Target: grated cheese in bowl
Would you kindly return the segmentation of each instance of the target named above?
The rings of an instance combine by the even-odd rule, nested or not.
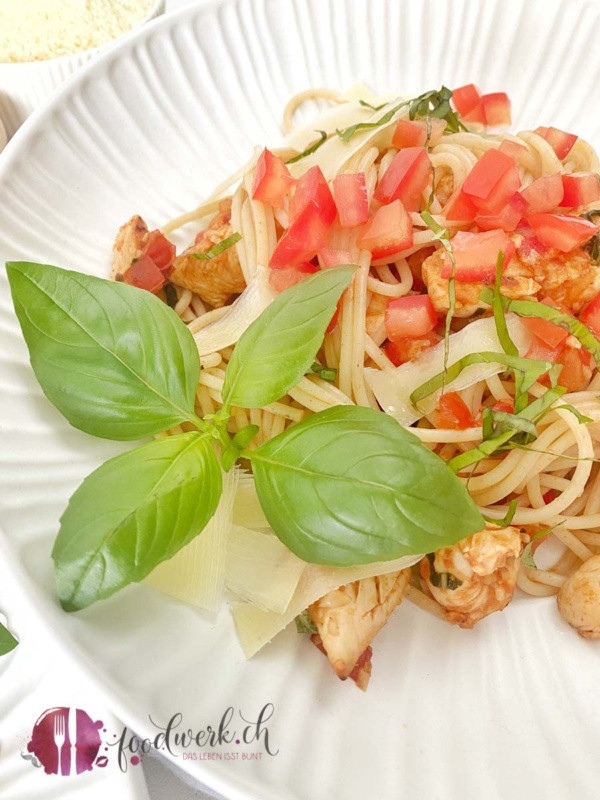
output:
[[[125,33],[146,19],[155,0],[0,0],[0,62],[27,62],[45,60],[96,48]]]

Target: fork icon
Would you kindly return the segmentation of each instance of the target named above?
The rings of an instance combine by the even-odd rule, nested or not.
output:
[[[57,774],[65,774],[62,768],[61,758],[62,750],[65,740],[65,719],[63,714],[59,714],[57,713],[54,718],[54,742],[57,748],[58,756]]]

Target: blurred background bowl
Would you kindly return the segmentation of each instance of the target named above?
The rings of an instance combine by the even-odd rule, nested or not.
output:
[[[60,84],[78,70],[81,66],[114,43],[116,39],[97,48],[42,61],[0,63],[0,150],[2,150],[6,137],[9,139],[34,109],[48,98]],[[162,14],[165,9],[165,0],[156,0],[143,20],[130,30],[133,30]],[[4,127],[6,135],[2,136]]]

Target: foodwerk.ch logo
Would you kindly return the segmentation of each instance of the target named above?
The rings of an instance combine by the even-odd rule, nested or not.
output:
[[[274,756],[279,752],[273,745],[269,724],[275,710],[272,703],[264,705],[257,715],[249,716],[231,707],[227,708],[216,726],[207,725],[198,729],[186,728],[182,713],[175,713],[165,725],[155,722],[150,716],[150,721],[157,731],[154,737],[141,738],[124,728],[120,733],[108,732],[101,720],[95,720],[84,710],[72,707],[56,707],[46,710],[35,723],[27,749],[20,754],[35,767],[43,767],[45,773],[63,776],[72,776],[108,766],[110,750],[114,750],[116,763],[123,773],[129,765],[136,766],[144,756],[152,751],[168,752],[175,758],[182,756],[184,760],[260,760],[263,755]]]

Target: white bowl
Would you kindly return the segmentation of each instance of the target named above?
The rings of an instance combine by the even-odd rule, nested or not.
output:
[[[2,127],[5,128],[8,140],[35,108],[54,92],[57,87],[85,63],[114,43],[110,42],[100,47],[48,60],[41,61],[10,63],[0,63],[0,151],[3,147]],[[131,31],[165,12],[165,0],[156,0],[142,22],[134,26]]]

